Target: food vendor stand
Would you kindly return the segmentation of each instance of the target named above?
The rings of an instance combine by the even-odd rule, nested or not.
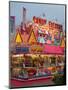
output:
[[[60,37],[59,36],[59,34],[60,32],[62,33],[59,29],[58,34],[58,35],[56,36],[56,32],[57,34],[58,27],[56,30],[52,28],[51,27],[51,23],[52,25],[55,23],[49,22],[49,24],[45,25],[41,25],[41,26],[34,22],[28,35],[26,31],[23,31],[23,35],[20,30],[17,30],[15,39],[15,43],[13,51],[11,53],[11,69],[10,67],[11,71],[11,78],[10,82],[12,86],[13,87],[17,87],[22,86],[20,87],[31,86],[43,84],[48,85],[54,85],[54,82],[52,80],[55,74],[63,75],[64,73],[64,63],[65,65],[64,60],[65,57],[64,52],[64,46],[62,41],[60,46],[59,44],[61,40],[60,39],[62,36]],[[35,31],[35,25],[37,25],[37,29]],[[59,41],[58,39],[55,38],[58,37],[59,37]],[[47,27],[47,31],[46,29]],[[36,20],[36,17],[35,18]],[[43,83],[40,83],[41,82]],[[56,37],[55,36],[54,38],[55,35]]]

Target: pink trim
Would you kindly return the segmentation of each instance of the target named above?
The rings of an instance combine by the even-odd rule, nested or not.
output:
[[[42,52],[49,54],[62,54],[63,56],[64,52],[64,48],[63,48],[59,46],[57,46],[45,45],[44,47],[44,51]]]

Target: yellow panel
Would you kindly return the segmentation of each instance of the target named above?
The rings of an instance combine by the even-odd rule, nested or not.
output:
[[[61,42],[61,47],[65,47],[65,43],[64,38]]]
[[[22,39],[20,34],[18,33],[16,36],[16,41],[15,39],[16,43],[22,43]]]
[[[34,34],[32,30],[31,35],[29,39],[29,44],[36,43],[36,39]]]

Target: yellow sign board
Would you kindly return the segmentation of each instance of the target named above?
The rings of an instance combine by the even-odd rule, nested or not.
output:
[[[15,42],[18,43],[22,43],[22,38],[20,33],[18,32],[16,35]]]
[[[29,44],[31,44],[36,43],[37,42],[35,36],[34,32],[32,30],[30,37],[29,38],[29,42],[28,40]]]
[[[65,42],[64,37],[61,41],[61,47],[65,47]]]

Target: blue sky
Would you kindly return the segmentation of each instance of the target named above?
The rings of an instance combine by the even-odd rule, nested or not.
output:
[[[62,23],[65,29],[65,6],[63,5],[56,5],[48,4],[44,4],[30,3],[25,3],[15,2],[11,2],[10,5],[10,16],[16,16],[15,19],[16,17],[15,25],[20,25],[20,24],[22,20],[22,9],[24,6],[27,10],[26,16],[27,20],[32,20],[33,16],[42,17],[43,19],[43,17],[42,14],[45,13],[45,17],[44,18],[45,18],[49,21],[50,20],[56,21],[57,19],[57,23],[58,21],[61,25]]]

